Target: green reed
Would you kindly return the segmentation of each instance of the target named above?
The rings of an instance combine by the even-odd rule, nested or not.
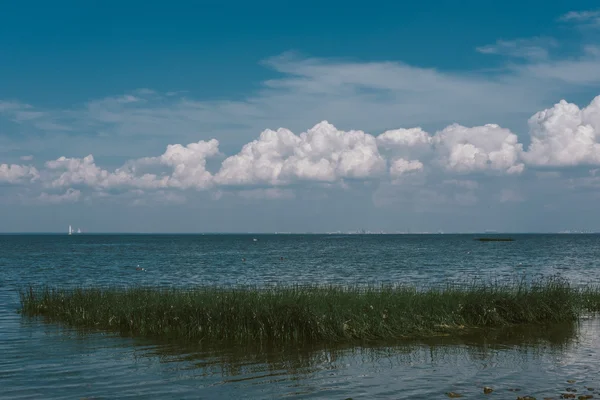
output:
[[[578,320],[582,313],[600,311],[600,287],[575,288],[563,280],[552,278],[532,283],[455,285],[421,290],[415,287],[383,285],[362,287],[322,286],[251,287],[218,287],[204,286],[190,289],[138,287],[124,288],[29,288],[21,292],[21,312],[27,316],[43,316],[47,321],[59,322],[75,327],[108,330],[127,335],[189,340],[207,343],[230,342],[314,343],[391,340],[405,338],[423,338],[441,335],[471,333],[476,329],[532,324],[540,325]]]

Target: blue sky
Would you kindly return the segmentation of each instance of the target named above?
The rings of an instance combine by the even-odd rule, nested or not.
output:
[[[489,229],[516,231],[555,231],[565,229],[600,229],[600,218],[594,210],[600,194],[600,102],[593,99],[600,94],[600,7],[593,1],[557,2],[423,2],[419,3],[373,2],[352,6],[345,2],[190,2],[36,1],[5,4],[0,15],[0,166],[0,231],[61,231],[69,223],[88,231],[196,232],[201,231],[329,231],[357,229],[396,231],[478,231]]]
[[[39,106],[66,106],[150,86],[157,91],[187,90],[199,99],[242,98],[260,87],[261,81],[278,76],[261,65],[261,61],[287,51],[297,51],[313,57],[340,58],[365,61],[384,61],[395,60],[422,67],[458,71],[501,67],[504,61],[497,57],[488,57],[473,50],[477,47],[492,43],[501,38],[508,39],[559,35],[565,40],[579,40],[581,33],[556,23],[557,17],[575,9],[594,9],[596,2],[556,2],[552,5],[542,1],[512,2],[463,1],[459,8],[454,1],[414,2],[405,5],[395,2],[374,2],[350,7],[347,2],[331,1],[327,2],[309,1],[298,2],[264,1],[259,2],[177,1],[173,2],[141,1],[109,1],[12,2],[4,6],[0,19],[0,43],[2,47],[0,73],[12,79],[3,79],[0,88],[6,98],[35,98]]]

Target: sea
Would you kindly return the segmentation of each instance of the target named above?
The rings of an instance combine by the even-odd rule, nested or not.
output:
[[[461,283],[515,282],[553,276],[563,277],[574,285],[600,284],[600,234],[533,234],[503,235],[515,239],[509,242],[482,242],[474,240],[481,235],[293,235],[239,234],[156,235],[90,234],[58,235],[18,235],[0,235],[0,399],[258,399],[291,398],[314,399],[442,399],[457,395],[469,398],[515,399],[520,396],[557,399],[564,393],[600,397],[600,319],[589,315],[576,325],[517,329],[474,337],[446,338],[361,346],[319,346],[286,348],[242,347],[215,348],[193,343],[178,343],[120,336],[109,332],[82,333],[70,327],[20,315],[18,291],[31,285],[56,287],[91,286],[153,286],[186,287],[197,285],[270,285],[315,284],[369,285],[383,283],[410,284],[422,287]],[[489,387],[494,391],[485,395],[482,388]]]

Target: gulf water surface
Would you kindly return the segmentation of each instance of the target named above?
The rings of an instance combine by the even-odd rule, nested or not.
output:
[[[471,235],[0,235],[0,398],[14,399],[133,398],[279,398],[374,399],[445,398],[450,391],[469,398],[515,399],[519,396],[560,398],[561,393],[600,396],[600,320],[591,316],[574,325],[543,328],[527,327],[456,339],[446,338],[365,346],[270,348],[256,346],[217,348],[205,344],[177,343],[126,337],[104,332],[82,333],[68,327],[20,316],[18,290],[29,285],[72,286],[118,286],[145,285],[158,286],[302,284],[352,284],[397,283],[427,286],[449,283],[508,281],[558,275],[576,285],[600,283],[600,235],[512,235],[514,242],[479,242]],[[489,396],[482,393],[484,385],[495,389]]]

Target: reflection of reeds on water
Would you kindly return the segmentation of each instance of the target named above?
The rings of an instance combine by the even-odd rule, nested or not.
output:
[[[277,380],[280,375],[299,376],[325,370],[346,369],[348,363],[371,366],[375,369],[427,364],[449,366],[467,362],[493,362],[499,359],[514,366],[525,365],[550,353],[557,354],[568,350],[577,335],[578,322],[567,322],[545,329],[533,326],[487,331],[461,337],[443,337],[390,343],[382,342],[375,344],[356,346],[350,344],[289,346],[257,343],[253,344],[224,346],[192,345],[188,342],[162,343],[158,341],[149,351],[146,347],[137,355],[141,357],[156,357],[164,363],[177,362],[180,368],[193,369],[201,375],[219,375],[231,380],[259,375],[265,379]]]
[[[163,288],[86,288],[66,289],[30,288],[21,293],[22,314],[29,316],[43,316],[46,320],[61,322],[74,327],[107,330],[127,335],[207,343],[315,344],[328,343],[357,343],[451,336],[481,336],[484,329],[530,325],[545,325],[576,321],[584,311],[600,311],[600,288],[574,288],[562,280],[551,278],[532,283],[453,286],[421,290],[411,287],[380,286],[376,287],[303,286],[260,288],[238,287],[234,288],[204,287],[189,289]]]

